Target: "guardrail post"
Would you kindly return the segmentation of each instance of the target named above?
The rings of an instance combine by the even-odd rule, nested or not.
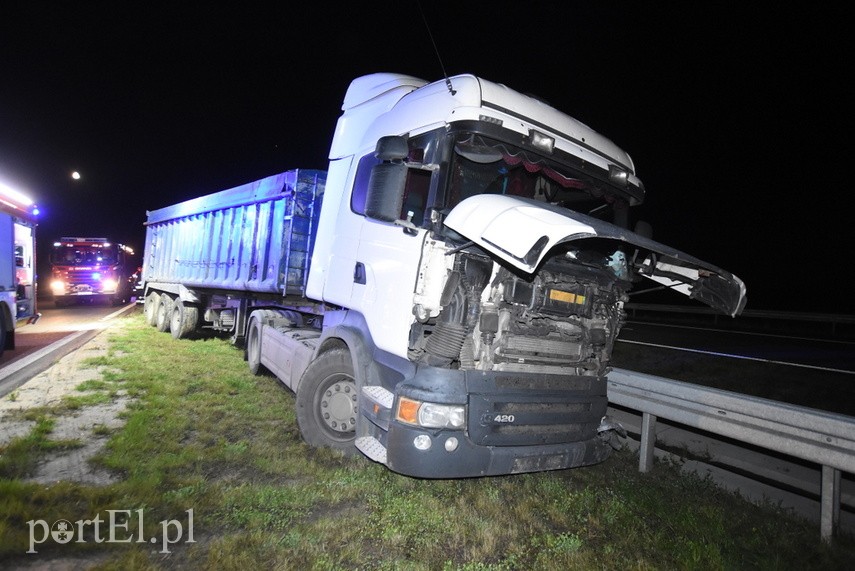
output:
[[[657,417],[651,413],[643,412],[642,419],[640,449],[639,471],[643,473],[650,471],[653,466],[655,443],[656,438],[655,433],[655,428]]]
[[[822,474],[820,510],[820,520],[821,536],[823,540],[830,541],[839,524],[840,510],[840,487],[841,471],[830,466],[822,465]]]
[[[822,468],[821,477],[820,518],[821,540],[829,540],[841,528],[842,473],[855,474],[855,417],[822,411],[718,389],[703,387],[676,380],[615,368],[609,374],[608,394],[610,403],[642,413],[639,472],[652,470],[656,437],[655,426],[658,416],[687,426],[802,459]]]

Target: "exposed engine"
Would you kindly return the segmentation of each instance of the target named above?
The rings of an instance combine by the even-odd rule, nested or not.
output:
[[[410,338],[410,359],[433,366],[496,371],[516,371],[593,376],[605,376],[614,343],[624,319],[623,307],[630,284],[602,257],[585,263],[573,251],[549,258],[535,277],[514,272],[484,256],[470,252],[457,252],[442,293],[439,316],[413,324]]]

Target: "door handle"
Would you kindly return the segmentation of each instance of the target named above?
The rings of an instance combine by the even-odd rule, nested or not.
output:
[[[356,262],[354,270],[353,279],[354,283],[364,285],[367,283],[366,276],[365,267],[362,262]]]

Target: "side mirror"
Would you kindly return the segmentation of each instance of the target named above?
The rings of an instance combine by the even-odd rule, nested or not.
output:
[[[407,166],[402,163],[381,163],[373,167],[369,179],[365,207],[365,213],[368,217],[388,222],[394,222],[399,219],[402,208],[407,171]]]
[[[380,160],[385,162],[390,161],[403,161],[408,157],[409,153],[408,143],[406,138],[402,136],[383,136],[378,141],[375,150],[375,156]]]
[[[409,153],[409,149],[406,138],[401,136],[384,136],[378,140],[375,151],[375,156],[383,162],[374,166],[371,172],[368,185],[365,208],[365,213],[368,217],[388,222],[394,222],[400,219],[400,215],[402,208],[407,171],[407,167],[404,162]]]

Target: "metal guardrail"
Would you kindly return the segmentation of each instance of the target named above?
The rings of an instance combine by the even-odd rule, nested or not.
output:
[[[855,417],[826,412],[646,374],[615,368],[608,376],[608,393],[610,402],[642,413],[641,441],[639,471],[646,472],[652,468],[655,443],[655,422],[660,417],[702,430],[813,462],[822,466],[820,513],[820,532],[823,540],[829,540],[837,532],[840,515],[840,477],[842,472],[855,474]]]

